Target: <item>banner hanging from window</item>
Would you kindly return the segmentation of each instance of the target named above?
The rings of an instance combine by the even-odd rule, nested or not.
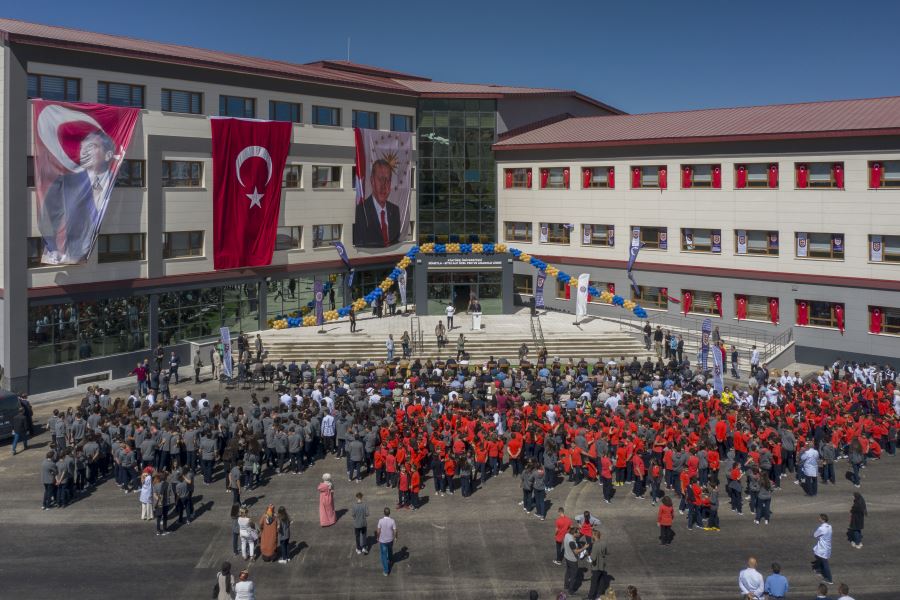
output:
[[[544,308],[544,288],[547,277],[545,271],[539,271],[536,278],[535,295],[535,308]]]
[[[835,252],[844,252],[843,236],[842,234],[832,234],[832,250]]]
[[[721,230],[713,230],[711,237],[711,251],[714,253],[721,253]]]
[[[883,241],[881,235],[872,235],[870,238],[870,261],[875,262],[883,262]]]
[[[37,222],[44,244],[41,263],[55,265],[85,263],[94,248],[118,173],[131,139],[141,109],[115,107],[97,104],[54,102],[32,99],[33,113],[34,168],[37,200]]]
[[[796,250],[797,256],[803,258],[808,256],[808,243],[807,234],[804,232],[798,232],[797,237],[797,248]]]
[[[353,245],[357,247],[379,248],[395,245],[408,238],[410,233],[410,201],[412,153],[412,133],[355,128],[356,152],[356,211],[353,229]]]
[[[747,237],[746,230],[736,230],[736,242],[737,254],[742,255],[747,254]]]
[[[592,226],[585,224],[583,227],[583,244],[590,245],[592,241]]]
[[[540,225],[539,236],[539,243],[548,243],[548,225],[543,223]]]

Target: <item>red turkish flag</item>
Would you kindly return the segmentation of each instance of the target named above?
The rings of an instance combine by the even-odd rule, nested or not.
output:
[[[272,259],[279,215],[283,171],[290,146],[292,126],[289,122],[260,121],[230,118],[213,118],[211,122],[212,131],[214,234],[214,269],[223,269],[269,265]]]

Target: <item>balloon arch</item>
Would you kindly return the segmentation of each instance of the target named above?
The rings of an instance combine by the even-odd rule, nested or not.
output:
[[[413,246],[395,266],[389,274],[378,286],[363,297],[356,300],[350,305],[333,310],[324,311],[324,321],[335,321],[348,316],[351,308],[358,312],[363,310],[384,294],[395,284],[397,279],[411,264],[418,253],[439,255],[448,254],[464,254],[487,255],[508,252],[519,261],[529,263],[537,269],[545,272],[548,278],[555,279],[572,287],[577,287],[577,279],[555,267],[518,249],[503,244],[457,243],[439,244],[427,243],[420,246]],[[289,315],[282,315],[270,320],[268,324],[273,330],[317,325],[314,312],[315,302],[311,300],[307,305]],[[599,297],[603,302],[618,306],[630,311],[639,318],[647,318],[647,313],[640,305],[608,291],[589,286],[588,291],[592,296]],[[325,285],[326,294],[336,281],[336,276],[332,277]]]

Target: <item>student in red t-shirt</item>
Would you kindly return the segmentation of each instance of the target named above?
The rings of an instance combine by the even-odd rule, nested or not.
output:
[[[657,520],[660,530],[660,534],[659,538],[662,545],[670,545],[675,536],[672,526],[674,517],[674,509],[672,501],[668,495],[664,495],[659,506]]]
[[[410,503],[413,510],[417,510],[419,506],[419,493],[421,490],[421,477],[417,469],[412,469],[409,483]]]
[[[409,500],[408,496],[409,492],[409,475],[407,472],[405,465],[401,465],[399,474],[398,487],[398,503],[397,508],[400,509],[405,508],[408,504]]]
[[[565,515],[563,506],[558,509],[558,517],[555,522],[555,532],[556,554],[556,558],[553,562],[557,565],[562,565],[562,561],[564,557],[563,540],[570,527],[573,525],[573,520],[569,517]]]

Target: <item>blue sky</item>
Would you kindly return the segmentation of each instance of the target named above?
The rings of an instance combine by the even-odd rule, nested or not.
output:
[[[353,61],[424,75],[439,80],[572,88],[630,112],[680,110],[709,107],[900,95],[900,2],[774,1],[683,1],[629,0],[616,2],[451,0],[447,2],[395,0],[321,2],[269,0],[241,1],[131,2],[45,0],[4,6],[0,16],[297,62],[345,58],[348,35]]]

